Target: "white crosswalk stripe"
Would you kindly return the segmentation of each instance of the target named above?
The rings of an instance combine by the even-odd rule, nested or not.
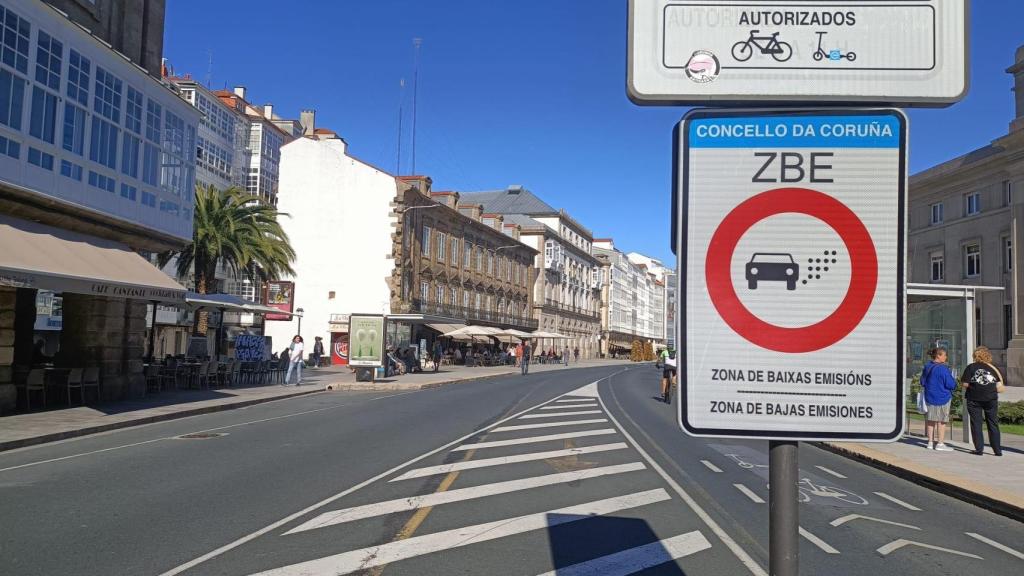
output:
[[[540,487],[573,482],[585,479],[643,470],[647,466],[638,462],[626,464],[580,470],[501,482],[448,491],[436,492],[426,495],[381,502],[323,513],[284,534],[291,534],[388,514],[415,510],[421,508],[480,498]]]
[[[626,550],[585,562],[541,574],[540,576],[625,576],[687,556],[711,547],[710,543],[699,531],[695,531]]]
[[[543,529],[596,516],[602,516],[671,499],[665,490],[659,488],[539,513],[532,514],[433,533],[346,552],[258,573],[258,576],[300,576],[314,574],[347,574],[402,560],[486,541]]]
[[[452,449],[452,451],[464,451],[482,448],[499,447],[542,442],[612,434],[617,434],[615,429],[608,429],[590,430],[533,437],[465,444]]]
[[[583,402],[594,402],[595,400],[591,398],[565,398],[554,401],[556,402],[553,403],[558,404],[578,403]]]
[[[528,414],[520,417],[519,420],[526,419],[530,419],[547,418],[565,416],[602,414],[602,410],[580,410],[582,411],[560,412],[556,412],[537,414]]]
[[[628,448],[626,443],[615,443],[540,452],[477,460],[473,460],[414,469],[389,481],[392,482],[441,474],[446,474],[450,472],[525,462],[560,458],[571,456],[623,449]]]
[[[594,402],[591,401],[586,404],[572,405],[555,405],[545,406],[538,409],[540,410],[560,410],[580,408],[596,408],[599,406]]]
[[[539,423],[519,425],[505,426],[492,429],[491,432],[505,432],[544,428],[559,427],[588,424],[606,423],[607,419],[601,418],[596,419],[585,419],[572,421]]]

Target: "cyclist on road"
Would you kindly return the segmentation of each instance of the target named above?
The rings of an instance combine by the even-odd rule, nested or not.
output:
[[[663,359],[663,374],[661,388],[663,401],[667,404],[671,404],[671,389],[675,382],[676,374],[676,354],[674,349],[669,348],[665,351],[666,353]]]

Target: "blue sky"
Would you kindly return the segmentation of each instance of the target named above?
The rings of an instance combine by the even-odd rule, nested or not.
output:
[[[354,156],[395,173],[400,103],[404,111],[401,174],[411,172],[412,38],[421,37],[417,117],[416,172],[432,176],[436,190],[474,191],[522,184],[556,207],[564,208],[600,237],[613,236],[619,249],[643,252],[673,263],[669,245],[671,130],[686,109],[679,107],[640,108],[630,103],[625,94],[626,0],[395,0],[202,2],[171,0],[167,8],[164,52],[178,74],[189,73],[216,88],[245,85],[254,104],[272,103],[280,116],[297,117],[300,109],[315,108],[318,126],[332,128],[346,139]],[[911,167],[912,173],[982,146],[1005,132],[1012,115],[1011,78],[1004,72],[1024,38],[1019,23],[1024,20],[1024,3],[1019,0],[976,0],[971,3],[971,89],[965,101],[944,110],[911,110]]]

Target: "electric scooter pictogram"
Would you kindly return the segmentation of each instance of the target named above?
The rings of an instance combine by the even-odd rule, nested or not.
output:
[[[824,59],[828,59],[834,61],[845,59],[851,62],[856,59],[856,53],[852,51],[844,54],[838,49],[833,49],[827,52],[822,47],[823,36],[828,33],[824,31],[818,31],[818,44],[817,49],[813,54],[813,59],[816,61],[820,61]]]

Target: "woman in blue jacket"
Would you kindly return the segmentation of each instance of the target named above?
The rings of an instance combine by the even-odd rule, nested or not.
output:
[[[927,406],[926,425],[926,434],[928,438],[928,448],[940,451],[953,451],[943,441],[946,425],[949,419],[950,406],[953,392],[957,385],[947,364],[947,351],[943,348],[936,348],[929,351],[930,360],[923,368],[921,380]]]

